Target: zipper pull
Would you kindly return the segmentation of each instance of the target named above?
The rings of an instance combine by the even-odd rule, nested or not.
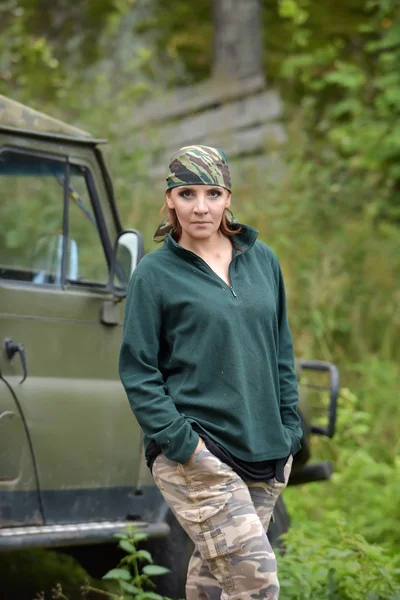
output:
[[[237,296],[235,292],[231,286],[230,288],[229,288],[234,298],[237,299]]]

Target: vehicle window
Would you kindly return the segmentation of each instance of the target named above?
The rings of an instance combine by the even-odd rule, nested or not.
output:
[[[9,151],[5,151],[0,154],[0,187],[1,191],[0,212],[0,276],[4,278],[42,284],[60,284],[62,254],[63,188],[59,181],[64,178],[66,164],[40,157]]]
[[[1,229],[0,234],[0,277],[42,285],[52,285],[61,286],[64,241],[63,220],[66,173],[67,166],[65,162],[13,151],[0,152],[0,187],[1,191],[0,214]],[[108,268],[90,201],[87,183],[89,175],[85,168],[69,165],[69,214],[66,268],[65,278],[71,282],[104,285],[108,278]]]
[[[95,217],[92,209],[88,187],[90,174],[85,167],[70,165],[69,228],[68,250],[70,259],[74,266],[67,275],[67,279],[71,282],[80,283],[106,284],[108,280],[108,268],[101,242]]]

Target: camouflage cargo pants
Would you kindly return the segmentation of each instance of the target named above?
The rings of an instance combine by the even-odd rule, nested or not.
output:
[[[246,483],[227,465],[214,456],[204,445],[185,465],[170,460],[161,454],[156,459],[153,466],[153,474],[156,484],[181,525],[194,542],[195,550],[189,564],[186,588],[186,600],[228,600],[257,599],[276,600],[279,596],[279,586],[275,556],[266,534],[274,506],[281,492],[287,484],[292,464],[292,456],[287,462],[285,469],[285,485],[274,479],[264,483]]]

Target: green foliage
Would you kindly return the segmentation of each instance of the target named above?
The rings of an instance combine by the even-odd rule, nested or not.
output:
[[[233,209],[238,219],[255,226],[260,232],[260,237],[275,249],[282,263],[287,282],[291,322],[298,355],[302,357],[313,356],[338,361],[340,366],[364,360],[365,354],[378,355],[383,359],[400,358],[397,340],[400,334],[400,240],[397,224],[372,219],[365,205],[380,192],[380,186],[367,177],[357,176],[350,171],[348,161],[331,148],[315,145],[301,118],[288,124],[290,137],[286,156],[284,177],[276,182],[266,164],[261,177],[258,164],[246,172],[246,178],[239,178],[235,188]]]
[[[328,37],[315,50],[315,41],[309,22],[314,5],[312,1],[282,0],[281,13],[284,18],[290,19],[296,34],[293,38],[291,53],[282,63],[282,75],[301,98],[307,121],[307,129],[312,137],[316,154],[321,152],[321,146],[345,162],[344,170],[354,178],[365,178],[366,186],[370,186],[374,193],[360,196],[362,207],[356,197],[352,203],[355,210],[364,210],[372,221],[384,220],[400,223],[400,206],[397,200],[397,194],[400,178],[398,159],[400,152],[400,79],[397,66],[400,59],[400,43],[399,6],[396,0],[381,2],[370,0],[363,2],[361,17],[351,34]]]
[[[136,545],[148,538],[145,534],[138,532],[133,527],[128,530],[127,534],[119,534],[115,536],[119,539],[119,546],[127,555],[120,562],[117,568],[113,569],[104,575],[102,579],[109,579],[116,580],[120,587],[120,594],[116,595],[110,593],[110,598],[117,598],[120,600],[127,600],[132,597],[138,600],[163,600],[163,597],[151,591],[146,591],[146,588],[155,589],[156,585],[151,581],[151,577],[163,575],[170,571],[162,566],[152,564],[153,560],[149,552],[145,550],[139,550]],[[141,562],[149,563],[142,567],[140,572],[139,566]],[[92,587],[90,591],[95,591]]]
[[[0,557],[0,575],[2,600],[13,598],[20,600],[52,598],[68,598],[75,600],[80,597],[80,590],[84,582],[89,581],[95,588],[109,589],[110,583],[100,581],[92,579],[81,565],[68,554],[50,549],[31,549],[9,552],[1,552]],[[61,584],[64,596],[56,595],[60,593]],[[54,582],[60,582],[59,586],[54,586]]]
[[[290,530],[285,536],[286,555],[278,558],[278,565],[282,594],[286,600],[307,600],[311,598],[318,600],[386,600],[399,598],[400,585],[396,575],[397,562],[376,545],[368,544],[361,535],[348,532],[346,527],[331,513],[329,519],[325,519],[323,523],[312,527],[304,525]]]
[[[394,390],[398,389],[399,377],[397,365],[378,361],[373,358],[353,370],[363,376],[353,384],[360,390],[357,396],[344,386],[339,401],[337,432],[333,440],[315,439],[312,459],[332,459],[336,471],[329,482],[312,484],[287,490],[285,498],[292,518],[292,527],[286,537],[285,554],[278,559],[283,596],[291,600],[305,600],[309,598],[338,600],[391,599],[400,598],[400,504],[399,500],[400,478],[399,441],[397,436],[391,442],[391,422],[399,423],[400,411]],[[385,403],[385,410],[377,409]]]
[[[81,587],[82,598],[93,594],[113,600],[171,600],[154,592],[156,586],[150,578],[166,574],[170,571],[164,567],[154,564],[150,553],[137,547],[140,542],[147,540],[147,535],[137,531],[133,526],[128,528],[126,533],[114,534],[119,541],[118,545],[126,554],[116,567],[107,572],[102,578],[105,582],[113,584],[111,589],[106,590],[88,582]],[[52,589],[52,599],[70,600],[64,592],[61,584],[57,583]],[[45,593],[42,592],[36,596],[37,600],[45,600]],[[140,563],[147,563],[142,568]]]
[[[78,123],[80,118],[90,124],[94,98],[97,104],[112,105],[135,101],[148,91],[148,82],[153,80],[156,72],[162,83],[164,73],[157,65],[152,51],[151,36],[138,39],[135,34],[138,21],[147,14],[147,3],[138,3],[134,0],[85,0],[73,6],[57,0],[44,8],[43,0],[8,0],[0,5],[0,93],[4,94],[43,110],[49,110],[55,116],[59,114]],[[65,107],[60,113],[59,103]],[[119,97],[114,96],[117,89]]]
[[[163,65],[170,69],[173,63],[172,76],[168,83],[173,85],[185,84],[207,78],[210,75],[213,55],[212,38],[213,34],[212,15],[212,0],[203,0],[195,2],[188,2],[184,0],[176,0],[171,11],[171,0],[157,0],[152,2],[152,10],[139,21],[138,32],[146,33],[152,32],[155,45],[155,51]]]
[[[10,0],[0,5],[0,21],[1,25],[0,48],[0,93],[7,94],[16,86],[22,87],[28,85],[33,94],[52,95],[59,84],[61,75],[58,71],[59,64],[53,53],[52,49],[45,37],[34,34],[26,29],[26,14],[23,7],[15,0]],[[40,73],[39,81],[35,76],[28,82],[29,73],[33,74]]]
[[[84,0],[76,4],[66,4],[61,0],[49,3],[42,0],[8,0],[0,5],[0,92],[4,93],[11,89],[25,89],[32,97],[51,98],[60,91],[79,79],[74,71],[88,67],[100,58],[102,37],[98,33],[110,26],[116,14],[121,19],[135,5],[135,0]]]

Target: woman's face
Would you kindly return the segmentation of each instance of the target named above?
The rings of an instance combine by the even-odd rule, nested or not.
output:
[[[231,194],[225,188],[217,186],[199,185],[189,185],[187,186],[181,186],[171,189],[166,195],[166,200],[167,204],[170,209],[175,209],[177,217],[182,228],[182,238],[188,237],[197,240],[203,240],[208,239],[216,235],[219,229],[224,212],[230,205]]]

